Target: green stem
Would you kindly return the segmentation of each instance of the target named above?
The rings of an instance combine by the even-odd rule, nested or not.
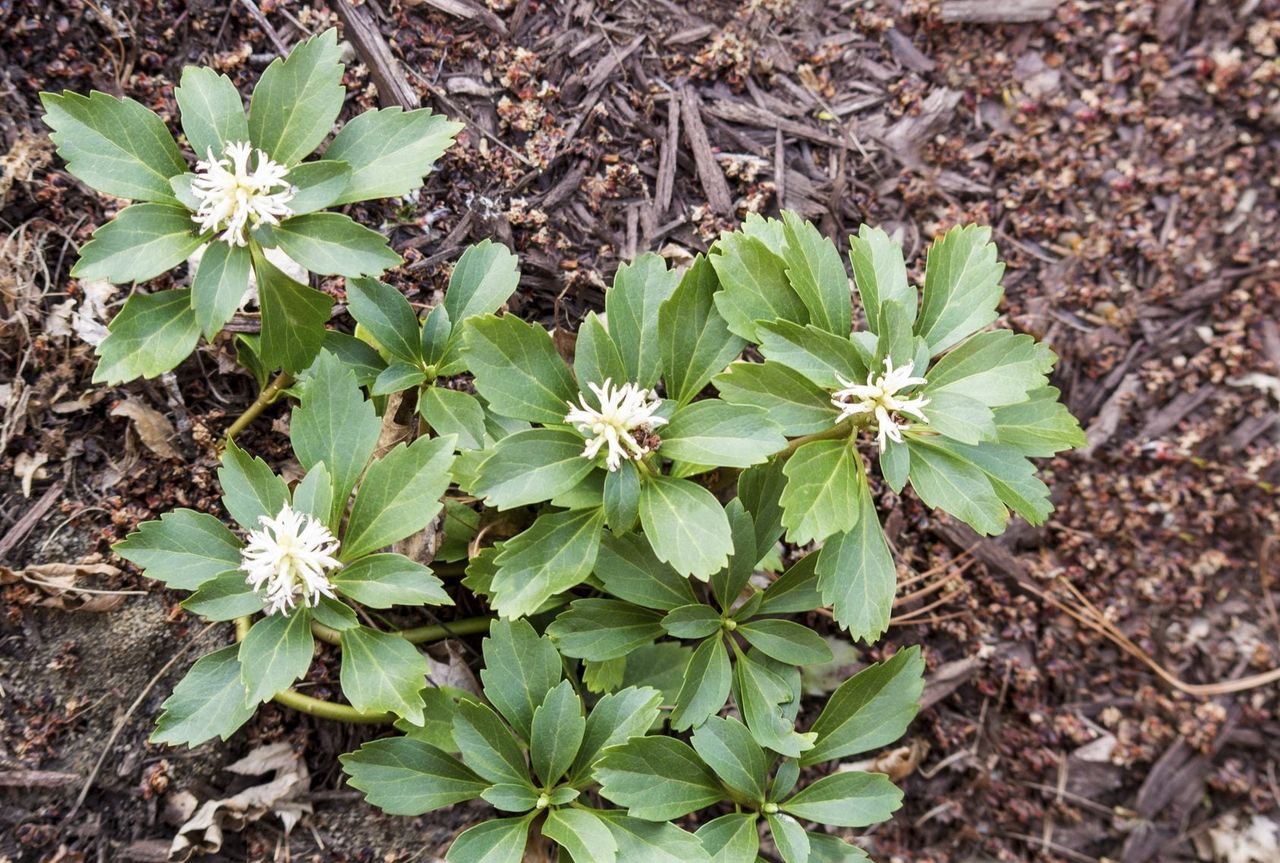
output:
[[[354,724],[392,724],[396,718],[394,714],[385,712],[364,713],[348,705],[311,697],[290,688],[275,695],[272,700],[281,705],[316,717]],[[415,644],[451,637],[487,631],[492,620],[490,617],[473,617],[450,623],[419,627],[394,633]],[[312,620],[311,625],[313,635],[320,640],[333,645],[340,645],[341,635],[338,631]],[[234,619],[236,642],[243,641],[251,626],[251,617],[246,616]]]
[[[235,421],[226,431],[225,440],[229,441],[242,431],[268,407],[279,395],[281,391],[291,385],[293,381],[292,375],[287,372],[281,371],[262,391],[257,398]]]

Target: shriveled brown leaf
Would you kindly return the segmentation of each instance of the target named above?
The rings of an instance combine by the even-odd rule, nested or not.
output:
[[[184,460],[182,454],[176,449],[171,441],[176,437],[177,433],[172,423],[160,412],[132,398],[126,398],[111,409],[111,417],[127,417],[142,443],[155,454],[165,459]]]

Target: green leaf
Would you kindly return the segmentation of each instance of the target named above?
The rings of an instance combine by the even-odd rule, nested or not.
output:
[[[732,676],[732,667],[722,639],[718,637],[704,640],[694,652],[685,671],[670,719],[672,729],[682,731],[700,724],[723,707],[730,693]]]
[[[667,395],[681,405],[689,403],[710,381],[741,353],[746,341],[731,332],[715,307],[714,298],[719,285],[713,266],[700,254],[682,277],[677,288],[659,308],[658,333]]]
[[[163,514],[159,520],[141,523],[137,530],[111,548],[122,558],[142,568],[147,577],[164,583],[172,589],[192,590],[230,569],[240,569],[242,543],[217,519],[210,515],[187,509],[177,509]]]
[[[595,775],[601,786],[600,795],[627,809],[630,816],[651,821],[665,821],[679,818],[724,799],[725,793],[715,775],[688,745],[671,737],[636,737],[621,745],[609,749],[597,763]]]
[[[930,429],[945,437],[967,444],[976,444],[981,441],[995,440],[997,433],[991,409],[977,400],[952,392],[941,392],[931,398],[926,409]]]
[[[787,268],[786,273],[792,287],[807,308],[811,322],[830,333],[843,337],[849,334],[851,323],[851,295],[848,275],[834,243],[809,222],[790,211],[782,211],[786,246],[784,257]]]
[[[269,368],[281,368],[295,374],[307,368],[315,360],[326,340],[324,325],[329,319],[333,303],[328,295],[295,281],[273,265],[255,250],[253,254],[254,271],[259,287],[259,299],[262,313],[261,358]]]
[[[995,320],[997,316],[996,308],[1003,291],[1000,281],[1005,266],[997,260],[996,246],[990,242],[991,228],[984,226],[971,225],[954,228],[930,246],[927,257],[923,302],[914,331],[926,340],[934,356]]]
[[[379,374],[370,389],[370,394],[374,396],[386,395],[417,387],[426,381],[426,375],[418,366],[396,360]]]
[[[998,408],[994,412],[999,442],[1012,447],[1026,457],[1049,457],[1062,450],[1085,445],[1086,439],[1077,421],[1059,400],[1059,391],[1053,387],[1044,387],[1030,392],[1027,401]]]
[[[534,709],[543,701],[545,694],[561,680],[562,672],[561,660],[550,638],[538,636],[526,621],[494,620],[489,634],[482,643],[484,665],[480,674],[486,697],[522,737],[529,738]]]
[[[918,646],[899,651],[887,661],[869,666],[845,682],[831,695],[811,730],[817,735],[815,745],[802,756],[801,765],[806,766],[859,754],[888,744],[900,738],[918,711],[923,682],[924,663]]]
[[[878,333],[881,304],[891,302],[900,302],[907,313],[908,325],[915,321],[918,303],[918,293],[908,285],[908,275],[900,245],[879,228],[874,228],[862,224],[857,235],[849,237],[851,263],[856,284],[871,332]]]
[[[577,398],[578,391],[568,368],[559,355],[547,331],[538,325],[525,323],[512,314],[501,318],[490,316],[473,318],[467,322],[463,354],[474,375],[476,388],[496,413],[537,423],[563,423],[569,403]]]
[[[734,693],[745,723],[758,743],[782,755],[794,758],[812,746],[814,737],[812,733],[800,734],[793,729],[799,701],[799,670],[772,661],[767,657],[753,651],[749,654],[739,654],[734,670]]]
[[[581,702],[571,682],[565,679],[547,693],[541,705],[534,712],[531,727],[530,758],[534,771],[546,787],[552,787],[570,769],[583,741],[586,721],[582,714]]]
[[[325,158],[310,162],[304,162],[294,166],[287,174],[286,181],[294,187],[294,193],[287,206],[294,217],[321,210],[334,204],[348,183],[351,175],[351,168],[346,162]]]
[[[351,335],[334,330],[324,330],[322,348],[335,356],[354,373],[359,386],[370,386],[386,365],[372,346]]]
[[[780,805],[783,810],[797,817],[827,825],[845,827],[862,827],[888,820],[902,802],[903,794],[885,775],[848,771],[833,774],[820,778]]]
[[[647,863],[710,863],[710,859],[695,836],[669,823],[655,823],[610,812],[597,812],[598,816],[606,823],[618,844],[617,859],[621,861],[643,861]]]
[[[860,514],[854,530],[831,537],[817,554],[816,571],[823,602],[831,607],[836,622],[849,630],[852,639],[873,642],[887,630],[897,586],[897,571],[864,475],[860,480],[859,506]]]
[[[230,645],[199,658],[162,706],[162,713],[150,738],[151,743],[177,745],[186,743],[190,748],[214,737],[226,740],[253,715],[255,707],[247,705],[247,694],[241,678],[240,666],[237,657],[238,645]]]
[[[891,361],[895,367],[901,367],[914,358],[915,338],[912,332],[909,311],[900,301],[884,301],[880,305],[875,355],[869,367],[878,373],[885,368],[886,359]]]
[[[712,381],[726,401],[736,404],[754,405],[766,409],[771,419],[782,427],[783,433],[789,436],[805,435],[827,430],[834,424],[838,415],[830,400],[830,394],[820,389],[799,372],[776,361],[770,360],[763,363],[745,362],[733,362],[725,373],[717,375]]]
[[[472,491],[478,497],[483,497],[488,505],[501,511],[550,499],[575,488],[595,467],[593,461],[583,457],[584,442],[582,436],[572,431],[556,428],[536,428],[514,433],[497,442],[490,457],[482,464]]]
[[[375,608],[388,608],[394,605],[452,605],[452,600],[444,590],[441,580],[433,575],[430,569],[400,554],[387,553],[364,556],[345,566],[332,577],[333,585],[339,592],[364,605]]]
[[[346,215],[329,212],[316,212],[287,219],[271,229],[271,236],[288,256],[311,272],[322,274],[352,277],[377,275],[400,264],[403,260],[390,247],[384,235],[358,224]]]
[[[798,372],[820,388],[833,390],[843,386],[840,380],[860,382],[866,379],[868,370],[847,335],[837,336],[823,330],[812,324],[803,326],[787,321],[758,321],[757,328],[761,343],[761,352],[766,359],[776,361]]]
[[[465,764],[483,778],[493,783],[506,783],[531,787],[524,755],[519,742],[494,711],[484,705],[461,700],[453,720],[453,737]]]
[[[214,159],[223,157],[225,144],[249,141],[248,126],[243,104],[235,84],[225,75],[219,74],[209,67],[185,66],[182,72],[180,84],[173,92],[180,111],[182,128],[189,144],[199,160],[208,160],[211,152]]]
[[[561,613],[547,629],[547,633],[554,638],[561,653],[567,656],[600,662],[624,657],[637,647],[650,643],[664,634],[659,613],[616,600],[602,599],[581,599],[573,602],[568,610]]]
[[[251,265],[251,254],[246,248],[215,240],[207,245],[197,267],[192,283],[191,299],[200,328],[207,339],[211,340],[234,315],[247,291]]]
[[[446,863],[521,863],[526,846],[531,814],[519,817],[489,820],[467,829],[455,839],[445,857]]]
[[[477,398],[470,393],[438,386],[432,386],[424,389],[419,396],[418,411],[437,434],[453,436],[459,449],[479,449],[485,444],[485,416],[483,407]]]
[[[252,94],[248,122],[250,137],[255,146],[262,148],[276,162],[290,166],[314,151],[329,134],[341,109],[345,95],[336,29],[332,28],[297,45],[286,58],[274,60],[263,73]]]
[[[583,739],[570,775],[573,780],[583,777],[596,762],[601,753],[634,737],[641,736],[652,727],[659,717],[662,694],[654,688],[633,686],[601,697],[587,717]]]
[[[733,550],[729,524],[721,505],[707,489],[688,481],[654,475],[642,487],[640,501],[640,519],[647,537],[658,559],[671,565],[677,572],[704,580],[727,564],[729,555]]]
[[[350,494],[378,443],[381,425],[372,404],[364,399],[352,371],[343,365],[338,358],[326,351],[321,354],[304,382],[300,403],[292,412],[290,419],[290,435],[294,451],[303,467],[309,470],[321,461],[325,464],[333,483],[333,515],[326,521],[336,525],[338,515],[345,511]]]
[[[183,608],[210,621],[228,621],[239,617],[252,615],[264,609],[262,600],[247,583],[244,572],[238,569],[223,573],[205,582],[180,604]]]
[[[697,601],[689,580],[658,559],[646,540],[642,536],[633,533],[621,535],[604,535],[600,548],[595,573],[602,581],[607,592],[625,601],[658,610],[668,610]]]
[[[787,540],[799,546],[815,540],[823,540],[834,534],[851,530],[857,522],[860,513],[859,500],[864,481],[861,476],[861,458],[850,440],[820,440],[801,445],[786,463],[784,471],[788,481],[779,501],[783,509],[782,522],[787,528]]]
[[[1001,501],[1033,525],[1042,524],[1053,510],[1049,489],[1036,475],[1035,466],[1012,447],[996,444],[983,444],[979,446],[968,446],[948,441],[938,441],[939,446],[970,462],[983,472]]]
[[[253,530],[258,528],[262,517],[275,518],[290,500],[289,490],[283,479],[275,474],[266,462],[243,451],[234,441],[229,440],[217,475],[223,490],[222,503],[234,520],[246,529]]]
[[[538,791],[527,785],[519,785],[508,783],[500,783],[491,786],[484,791],[481,797],[499,810],[522,813],[535,808],[539,797]]]
[[[531,527],[507,542],[496,559],[498,571],[493,581],[492,607],[503,617],[516,617],[534,613],[552,596],[580,584],[590,574],[595,562],[603,525],[603,510],[598,508],[549,513],[540,516]]]
[[[1056,359],[1048,345],[1037,343],[1030,335],[1020,335],[1008,330],[994,330],[973,335],[944,356],[928,371],[928,382],[923,394],[935,399],[945,393],[963,396],[992,408],[1024,402],[1030,393],[1045,386]],[[928,414],[932,418],[932,405]]]
[[[756,321],[783,319],[803,325],[810,321],[809,313],[787,276],[787,263],[760,240],[741,232],[725,233],[712,247],[709,258],[723,288],[715,296],[715,305],[731,331],[752,343],[759,341]]]
[[[81,248],[79,259],[71,271],[72,276],[81,280],[104,279],[114,283],[136,282],[149,280],[184,262],[203,242],[195,232],[191,215],[184,207],[169,203],[138,203],[121,210],[115,218],[94,231],[91,241]]]
[[[368,802],[393,815],[417,815],[479,797],[487,784],[451,755],[427,743],[407,737],[393,737],[366,742],[356,751],[338,756],[350,785],[364,793]]]
[[[736,719],[712,716],[694,731],[691,740],[694,750],[728,787],[755,801],[764,801],[769,763],[764,751],[754,740],[745,725]]]
[[[951,451],[933,442],[914,437],[907,438],[911,453],[910,477],[913,488],[927,506],[943,510],[968,524],[981,535],[999,534],[1006,528],[1008,512],[983,471],[975,465]]]
[[[659,309],[675,290],[680,280],[679,272],[667,269],[666,261],[655,253],[645,253],[629,264],[622,265],[615,274],[613,287],[605,293],[605,306],[610,335],[620,354],[628,381],[642,388],[651,388],[659,379],[662,368],[662,352],[658,341]]]
[[[769,456],[785,448],[787,442],[779,427],[764,409],[746,405],[735,405],[715,399],[707,399],[678,409],[662,432],[661,454],[665,457],[694,464],[743,468],[766,461]]]
[[[799,613],[811,611],[826,604],[819,590],[819,580],[816,570],[818,555],[812,553],[807,555],[792,566],[765,590],[758,614]]]
[[[619,464],[619,470],[607,472],[604,483],[603,502],[607,522],[612,530],[620,533],[633,530],[639,519],[639,505],[641,484],[638,470],[633,461],[625,460]]]
[[[574,861],[590,861],[594,863],[615,863],[617,851],[617,843],[608,827],[593,811],[584,809],[557,809],[550,812],[542,827],[543,835],[555,842],[566,850]]]
[[[739,500],[751,517],[756,538],[756,556],[757,561],[769,553],[783,534],[782,519],[782,509],[779,501],[787,481],[784,471],[786,460],[776,459],[766,464],[748,469],[740,475],[738,485]]]
[[[356,709],[363,712],[391,711],[417,725],[424,722],[422,690],[429,670],[426,660],[413,645],[398,636],[359,626],[342,632],[341,641],[342,659],[340,681],[343,693]]]
[[[313,619],[318,623],[340,632],[359,626],[359,621],[354,610],[341,600],[322,596],[317,604],[311,610]]]
[[[238,657],[247,694],[246,703],[255,706],[270,699],[290,686],[308,671],[314,652],[314,641],[310,627],[310,613],[302,608],[298,608],[287,614],[270,614],[255,622],[239,646]]]
[[[325,155],[327,159],[340,159],[350,163],[352,174],[340,198],[335,203],[342,204],[381,198],[403,197],[420,187],[433,165],[451,145],[463,126],[425,108],[406,112],[397,106],[363,112],[344,125],[327,148]]]
[[[766,814],[766,819],[779,853],[785,863],[808,863],[810,852],[808,834],[796,820],[787,814]]]
[[[341,560],[350,561],[389,545],[426,527],[442,509],[440,498],[451,481],[449,468],[453,460],[453,440],[449,438],[419,438],[409,445],[399,444],[369,465],[356,496],[342,541]]]
[[[485,239],[465,250],[453,269],[443,303],[450,321],[457,327],[470,317],[491,314],[500,309],[516,291],[520,276],[517,257],[504,245]]]
[[[895,493],[901,494],[909,475],[910,452],[905,442],[901,443],[886,439],[886,447],[879,454],[879,463],[882,476]]]
[[[709,606],[701,603],[696,603],[675,608],[668,612],[661,620],[661,626],[671,635],[678,638],[699,639],[708,637],[720,630],[723,622],[719,613]]]
[[[715,818],[698,828],[696,835],[711,858],[712,863],[756,863],[759,851],[759,837],[757,831],[757,813],[732,813]]]
[[[598,316],[592,311],[583,321],[577,333],[574,360],[574,371],[580,389],[586,394],[591,383],[603,387],[607,381],[619,386],[626,381],[627,373],[618,350]],[[593,396],[588,396],[593,404],[599,401]]]
[[[466,364],[462,362],[458,356],[460,352],[456,344],[461,337],[462,327],[455,329],[444,306],[436,304],[428,313],[422,324],[420,336],[420,349],[424,362],[429,366],[435,366],[437,376],[459,373],[466,370]],[[456,358],[458,367],[456,372],[450,368]]]
[[[807,627],[791,621],[776,619],[758,619],[738,626],[737,630],[751,645],[767,655],[781,662],[794,665],[807,665],[829,661],[833,658],[830,648],[822,637]]]
[[[394,358],[415,365],[421,362],[420,327],[418,319],[408,300],[394,287],[372,278],[349,279],[346,287],[349,310],[358,323],[368,330],[381,347]]]
[[[808,837],[810,845],[810,863],[872,863],[865,851],[834,836],[816,832],[809,832]]]
[[[52,130],[51,137],[71,174],[101,193],[131,200],[168,202],[174,200],[169,178],[187,171],[187,164],[163,121],[140,103],[128,98],[117,99],[100,92],[91,92],[88,97],[65,90],[61,95],[45,92],[39,94],[45,113],[43,120]]]

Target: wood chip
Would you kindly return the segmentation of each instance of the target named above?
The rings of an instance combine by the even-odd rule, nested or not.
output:
[[[781,129],[785,134],[833,147],[850,150],[851,145],[844,140],[802,123],[782,117],[751,104],[721,99],[704,109],[711,115],[727,122],[736,123],[767,129]]]
[[[941,6],[941,17],[944,22],[953,23],[1020,23],[1045,21],[1051,18],[1061,0],[944,0]]]
[[[724,175],[714,156],[701,115],[702,101],[692,87],[685,85],[679,93],[686,140],[692,152],[700,181],[712,211],[723,216],[730,216],[733,211],[732,198]]]
[[[399,106],[407,111],[419,107],[420,101],[417,93],[409,83],[372,17],[368,6],[354,6],[340,0],[335,7],[344,24],[344,34],[351,42],[361,59],[369,69],[378,93],[380,103],[385,107]]]

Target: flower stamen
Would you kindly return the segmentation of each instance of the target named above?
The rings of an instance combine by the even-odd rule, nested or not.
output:
[[[628,382],[615,388],[608,377],[602,385],[588,384],[589,389],[596,395],[600,405],[598,410],[590,406],[583,394],[579,395],[580,406],[567,401],[569,409],[564,421],[575,426],[588,441],[582,454],[584,458],[593,459],[607,445],[606,465],[610,471],[618,470],[623,459],[637,460],[650,452],[652,447],[647,440],[653,427],[667,424],[667,419],[653,414],[661,405],[661,401],[648,390]]]
[[[342,565],[334,556],[339,546],[338,541],[324,524],[309,514],[295,511],[286,503],[276,517],[262,516],[258,519],[263,529],[250,531],[241,553],[242,561],[241,568],[246,574],[246,581],[255,592],[264,594],[267,614],[286,613],[300,601],[309,606],[317,606],[322,596],[335,597],[327,572]]]
[[[928,383],[924,377],[913,377],[914,363],[909,361],[898,369],[893,368],[892,359],[885,357],[885,371],[879,375],[872,371],[868,375],[866,384],[856,384],[836,375],[843,388],[833,393],[831,403],[841,411],[836,420],[837,424],[851,417],[869,414],[877,430],[877,442],[882,453],[890,440],[900,444],[903,440],[901,432],[912,424],[897,415],[907,415],[924,425],[929,422],[922,410],[931,400],[918,396],[908,397],[900,394],[900,390]]]
[[[192,194],[201,202],[193,217],[202,232],[223,230],[219,239],[231,245],[243,246],[247,245],[247,229],[265,223],[274,225],[293,214],[288,205],[297,190],[285,180],[288,168],[269,159],[265,151],[257,150],[257,166],[250,171],[249,161],[255,150],[248,141],[227,143],[224,151],[226,158],[216,159],[212,148],[207,149],[207,159],[196,162],[196,177],[191,183]]]

